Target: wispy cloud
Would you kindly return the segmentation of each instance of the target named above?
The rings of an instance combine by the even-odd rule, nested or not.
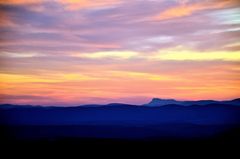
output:
[[[178,5],[168,8],[162,12],[157,15],[153,17],[153,20],[165,20],[169,19],[182,17],[191,15],[197,12],[207,10],[211,10],[225,8],[232,6],[235,6],[236,2],[236,0],[227,0],[213,1],[204,0],[202,1],[197,2],[193,2],[185,3],[187,2],[181,3],[178,4]]]
[[[234,52],[220,51],[216,51],[200,52],[192,50],[187,50],[180,47],[176,47],[178,48],[164,50],[160,51],[149,57],[150,59],[155,60],[178,60],[182,61],[186,60],[199,61],[210,61],[215,60],[232,61],[240,61],[240,52],[238,51]]]
[[[113,7],[113,6],[122,2],[124,1],[120,0],[90,0],[92,1],[86,0],[61,0],[57,1],[64,5],[66,9],[71,10],[87,9],[92,8],[100,8]]]
[[[13,5],[21,5],[36,4],[41,3],[47,0],[1,0],[0,3],[0,4]]]

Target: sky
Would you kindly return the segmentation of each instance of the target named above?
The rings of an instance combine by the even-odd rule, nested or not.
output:
[[[117,102],[136,104],[148,103],[152,97],[167,98],[172,98],[180,100],[192,100],[205,99],[226,100],[240,97],[240,3],[236,0],[0,0],[0,103],[67,106],[96,103],[101,104]]]

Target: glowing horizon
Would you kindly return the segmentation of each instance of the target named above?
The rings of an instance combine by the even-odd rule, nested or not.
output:
[[[130,1],[120,0],[15,0],[0,0],[0,30],[1,34],[0,43],[0,103],[43,105],[56,105],[63,106],[87,104],[103,104],[117,102],[133,104],[144,104],[154,97],[184,100],[213,99],[218,100],[226,100],[240,97],[240,3],[236,0],[163,0],[159,1],[151,0],[134,0]]]

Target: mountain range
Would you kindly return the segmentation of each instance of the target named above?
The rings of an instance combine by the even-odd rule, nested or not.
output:
[[[111,103],[103,105],[104,104],[91,104],[75,106],[68,106],[71,107],[92,107],[111,106],[141,106],[152,107],[156,107],[168,105],[172,105],[187,106],[202,106],[212,104],[229,105],[240,106],[240,98],[238,98],[231,100],[220,101],[212,100],[205,100],[187,101],[181,101],[173,99],[151,98],[153,99],[148,103],[142,105],[138,105],[119,103]],[[25,108],[38,107],[43,107],[43,106],[37,105],[23,105],[5,104],[0,104],[0,109],[19,108]],[[46,107],[50,108],[55,107],[59,107],[57,106],[44,106]]]
[[[0,105],[0,124],[1,132],[6,132],[5,137],[12,139],[41,139],[72,138],[116,139],[139,140],[147,139],[150,140],[171,139],[207,138],[220,135],[236,129],[240,129],[240,99],[236,99],[228,101],[215,101],[211,100],[189,101],[179,101],[171,99],[162,99],[154,98],[148,104],[140,105],[133,105],[117,103],[113,103],[105,105],[87,105],[72,107],[48,107],[25,105],[9,105],[11,104]],[[240,141],[240,135],[233,141]]]
[[[154,98],[147,104],[143,104],[146,106],[161,106],[171,104],[183,105],[184,106],[199,105],[216,104],[223,104],[236,105],[240,105],[240,98],[235,99],[231,100],[222,101],[210,100],[205,100],[189,101],[178,101],[174,99],[164,99],[158,98]]]

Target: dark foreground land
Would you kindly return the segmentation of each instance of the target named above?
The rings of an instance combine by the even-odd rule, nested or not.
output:
[[[10,146],[12,144],[24,144],[27,146],[33,144],[41,144],[45,145],[58,144],[62,144],[83,146],[90,145],[88,146],[98,145],[107,146],[116,145],[114,146],[122,145],[129,146],[129,144],[141,147],[141,144],[164,147],[168,146],[173,147],[177,145],[192,146],[190,145],[201,146],[203,145],[208,146],[230,146],[239,145],[240,141],[240,128],[236,126],[232,126],[227,128],[220,126],[208,126],[202,127],[191,125],[158,125],[163,128],[155,129],[157,128],[135,127],[104,126],[78,126],[12,126],[11,127],[1,126],[1,141]],[[186,134],[190,135],[192,137],[186,137]],[[176,127],[170,129],[167,127],[175,127]]]
[[[240,107],[235,105],[229,105],[209,104],[202,106],[189,106],[185,107],[180,105],[169,105],[158,107],[132,106],[126,105],[120,105],[97,107],[73,107],[69,108],[49,107],[5,107],[0,109],[0,133],[0,139],[4,149],[10,150],[18,149],[31,150],[50,149],[65,150],[69,149],[78,151],[91,150],[95,149],[104,151],[113,149],[120,150],[126,149],[131,150],[135,149],[139,151],[154,150],[161,152],[166,152],[178,150],[183,152],[193,150],[201,150],[206,149],[211,150],[224,151],[228,149],[233,150],[239,149],[240,143]]]
[[[186,126],[180,126],[173,132],[178,133],[184,129],[184,134],[189,133],[194,129],[192,133],[194,133],[196,129],[201,133],[200,137],[190,137],[190,138],[168,135],[161,135],[164,131],[159,130],[158,135],[146,138],[130,138],[102,137],[95,135],[92,135],[96,137],[75,137],[72,133],[78,133],[82,135],[86,133],[95,134],[104,133],[105,135],[110,133],[125,133],[138,136],[147,131],[146,128],[128,128],[93,126],[31,126],[1,127],[1,144],[2,145],[1,151],[14,156],[15,154],[24,156],[33,153],[33,157],[50,154],[56,157],[57,156],[62,157],[63,154],[69,158],[69,155],[79,158],[83,158],[85,156],[95,157],[100,155],[114,157],[129,156],[130,153],[134,157],[138,156],[155,157],[177,157],[188,156],[196,158],[197,157],[209,157],[209,155],[222,157],[224,155],[227,157],[235,157],[239,155],[240,137],[240,127],[218,127],[213,128],[212,126],[202,128],[191,126],[186,127]],[[208,135],[206,136],[202,136],[204,132]],[[157,133],[154,129],[153,134]],[[148,132],[148,136],[152,133]],[[211,132],[209,135],[209,128]]]

